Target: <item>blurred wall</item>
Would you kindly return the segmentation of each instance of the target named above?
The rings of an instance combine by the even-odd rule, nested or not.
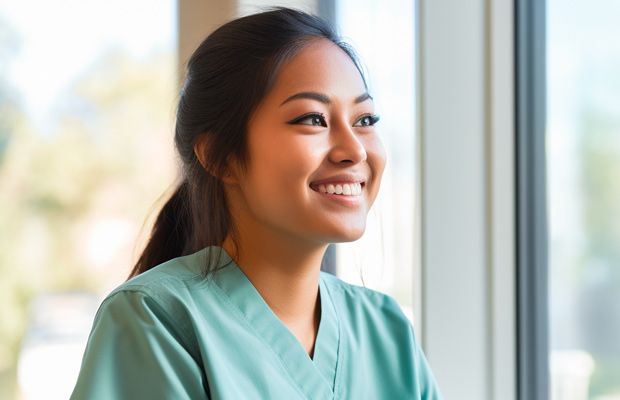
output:
[[[195,49],[205,37],[223,23],[235,17],[238,5],[238,1],[234,0],[219,0],[215,1],[193,0],[177,0],[178,36],[179,72],[180,83],[184,81],[185,64]]]
[[[319,3],[326,3],[326,1],[316,0],[281,0],[277,1],[261,0],[178,0],[177,4],[178,16],[178,43],[179,65],[179,81],[184,82],[185,65],[192,53],[205,37],[219,26],[237,16],[254,13],[265,7],[282,6],[290,7],[316,13],[319,9]]]

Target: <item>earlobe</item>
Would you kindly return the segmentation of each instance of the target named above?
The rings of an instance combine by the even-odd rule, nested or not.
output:
[[[223,175],[222,180],[225,183],[230,185],[238,183],[236,174],[228,167],[227,166],[226,171]]]

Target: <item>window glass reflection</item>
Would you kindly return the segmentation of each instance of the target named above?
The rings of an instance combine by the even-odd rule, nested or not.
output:
[[[551,367],[553,399],[620,399],[620,263],[620,107],[620,43],[617,39],[620,35],[620,3],[608,0],[594,2],[549,0],[547,9],[548,43],[548,130],[547,134],[549,218],[550,228],[550,291]]]

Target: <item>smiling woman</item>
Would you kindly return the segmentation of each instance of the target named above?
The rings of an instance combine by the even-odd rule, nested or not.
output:
[[[376,198],[387,159],[375,127],[374,103],[353,52],[322,19],[283,7],[235,20],[214,31],[198,48],[188,63],[188,75],[179,103],[175,141],[184,166],[183,181],[160,213],[148,244],[130,279],[107,296],[96,317],[73,399],[121,398],[314,399],[341,398],[438,399],[442,398],[408,319],[393,298],[372,290],[347,284],[319,269],[329,243],[355,241],[365,232],[368,211]]]
[[[280,69],[276,83],[259,105],[249,122],[247,140],[249,163],[248,170],[237,170],[224,180],[231,185],[228,197],[232,209],[237,210],[233,224],[239,227],[244,248],[254,238],[257,247],[265,247],[269,242],[278,247],[273,250],[280,254],[285,251],[298,255],[306,253],[309,247],[318,249],[316,256],[322,257],[327,243],[357,240],[364,232],[368,212],[377,195],[386,157],[380,140],[369,120],[373,113],[373,105],[362,78],[350,56],[328,39],[314,39]],[[321,184],[339,187],[339,194],[318,191]],[[358,195],[352,195],[351,186],[364,188]],[[349,196],[342,196],[344,188],[348,188]],[[273,235],[273,240],[264,240]]]

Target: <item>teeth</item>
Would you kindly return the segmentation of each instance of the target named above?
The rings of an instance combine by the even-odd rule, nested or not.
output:
[[[318,187],[318,191],[322,193],[336,194],[341,195],[362,195],[362,187],[360,183],[352,183],[350,184],[320,184]]]

